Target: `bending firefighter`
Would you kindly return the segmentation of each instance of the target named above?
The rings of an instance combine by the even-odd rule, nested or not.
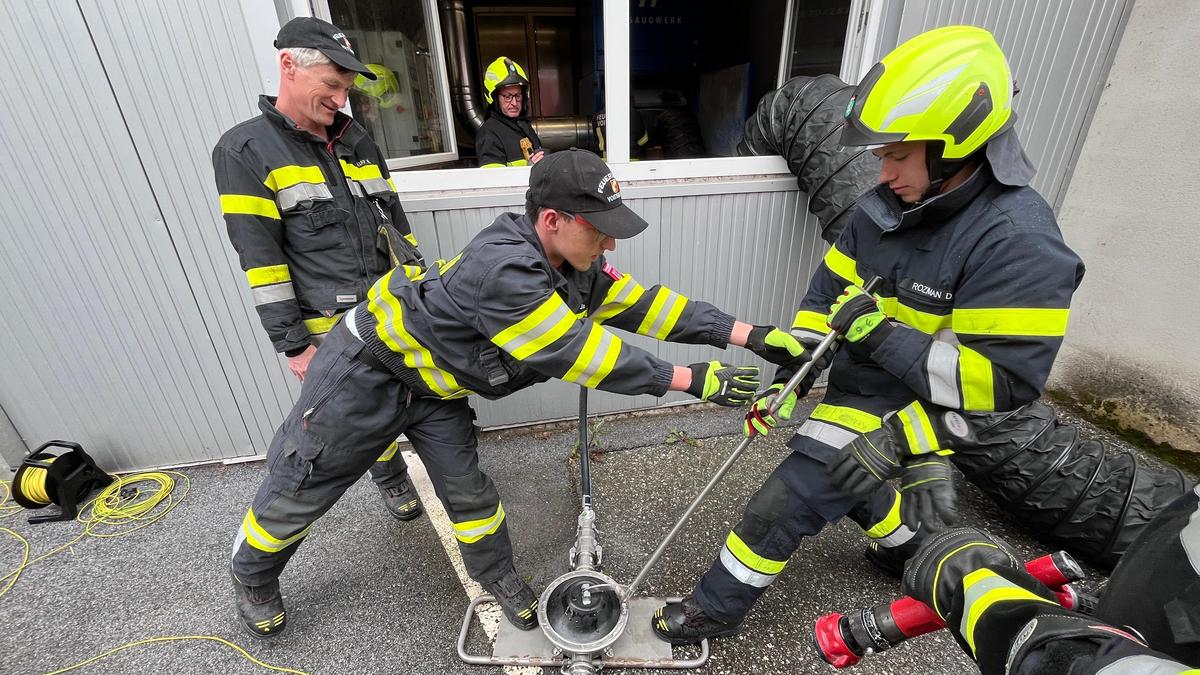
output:
[[[267,454],[269,473],[256,494],[236,539],[231,567],[241,584],[237,611],[248,628],[259,635],[259,622],[285,616],[277,578],[313,525],[398,434],[405,433],[422,460],[450,520],[469,574],[496,597],[509,621],[523,630],[536,626],[536,596],[514,568],[505,510],[497,486],[479,469],[474,415],[466,397],[474,393],[493,400],[555,377],[589,387],[632,395],[685,391],[702,400],[728,405],[748,404],[758,384],[758,368],[737,368],[713,361],[677,367],[621,340],[609,326],[668,341],[716,346],[742,345],[771,362],[794,366],[808,359],[803,346],[787,333],[770,326],[749,326],[713,306],[657,285],[645,287],[607,261],[603,255],[648,226],[621,201],[620,188],[607,166],[591,152],[573,150],[552,154],[532,168],[525,215],[503,213],[459,253],[424,270],[400,267],[383,276],[334,329],[313,362],[296,405],[276,434]]]
[[[423,262],[381,153],[362,126],[339,111],[357,74],[372,79],[376,76],[356,58],[345,35],[333,25],[315,18],[296,18],[281,28],[274,45],[279,49],[280,82],[278,98],[260,96],[261,115],[227,130],[213,150],[214,174],[229,238],[239,255],[261,322],[276,351],[285,354],[290,370],[302,381],[323,339],[348,308],[365,299],[367,289],[384,273],[397,264],[419,265]],[[408,521],[422,514],[419,501],[408,482],[408,467],[393,445],[369,469],[390,514]]]
[[[849,515],[870,537],[869,558],[895,573],[941,516],[951,521],[953,491],[947,459],[956,433],[964,433],[958,411],[1009,411],[1039,398],[1065,332],[1070,301],[1083,273],[1083,264],[1063,241],[1049,205],[1027,184],[1033,173],[1013,130],[1011,77],[1003,54],[988,31],[962,26],[932,30],[901,45],[868,73],[850,101],[841,138],[843,145],[869,146],[882,162],[878,186],[859,201],[845,229],[813,276],[791,331],[810,346],[833,328],[846,336],[832,360],[826,396],[787,445],[793,450],[752,497],[710,569],[681,603],[666,605],[651,620],[658,637],[679,644],[737,632],[754,602],[767,590],[805,537],[815,535],[828,523]],[[777,422],[765,413],[774,395],[794,370],[782,369],[773,385],[747,415],[746,434],[765,433]],[[878,297],[863,293],[860,285],[875,275],[882,278]],[[779,415],[786,419],[807,386],[784,402]],[[899,477],[900,492],[884,481]]]
[[[1152,521],[1115,568],[1092,617],[1062,609],[1042,585],[1025,572],[1005,542],[978,530],[963,527],[937,533],[929,537],[904,571],[903,590],[930,606],[943,618],[959,644],[978,664],[984,675],[1048,673],[1158,675],[1200,672],[1200,610],[1200,487],[1196,487],[1172,503]]]
[[[503,55],[491,63],[484,73],[484,97],[488,104],[488,116],[476,136],[476,153],[480,168],[494,168],[508,166],[524,166],[534,164],[545,155],[541,143],[528,118],[530,94],[530,84],[521,66]]]

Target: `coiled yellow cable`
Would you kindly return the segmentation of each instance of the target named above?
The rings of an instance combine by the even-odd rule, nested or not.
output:
[[[22,494],[38,504],[48,505],[52,502],[45,488],[45,480],[48,474],[47,468],[29,466],[22,474],[20,484]],[[57,456],[46,461],[47,464],[53,463]]]

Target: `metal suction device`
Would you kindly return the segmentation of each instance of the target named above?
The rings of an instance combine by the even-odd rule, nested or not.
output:
[[[603,548],[599,542],[592,499],[591,471],[587,423],[587,389],[581,387],[579,411],[579,446],[581,470],[582,508],[577,520],[576,539],[568,555],[572,570],[551,582],[540,595],[537,613],[542,632],[519,630],[502,620],[490,656],[473,655],[466,652],[467,632],[476,606],[494,599],[486,595],[477,597],[467,609],[458,640],[459,657],[469,665],[558,667],[563,675],[596,675],[603,668],[638,668],[683,669],[698,668],[707,662],[709,654],[707,641],[702,642],[699,657],[692,659],[675,659],[670,645],[651,634],[651,615],[665,602],[678,602],[680,598],[629,597],[626,589],[601,570]]]

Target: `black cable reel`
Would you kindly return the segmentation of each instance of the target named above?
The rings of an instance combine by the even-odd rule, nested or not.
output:
[[[61,508],[58,513],[46,513],[29,517],[29,523],[55,522],[74,519],[77,515],[79,506],[93,490],[106,487],[115,479],[102,470],[77,442],[53,440],[43,444],[27,455],[18,469],[12,481],[13,500],[26,509],[36,510],[54,504]],[[48,448],[65,448],[66,452],[56,453],[47,451]]]

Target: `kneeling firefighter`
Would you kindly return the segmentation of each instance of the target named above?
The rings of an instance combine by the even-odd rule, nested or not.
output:
[[[782,571],[804,537],[816,535],[825,525],[849,515],[870,538],[869,557],[897,571],[940,515],[950,520],[949,439],[932,428],[932,409],[988,412],[1013,410],[1040,398],[1066,329],[1071,296],[1083,277],[1084,265],[1063,240],[1049,204],[1027,184],[1034,172],[1013,130],[1012,78],[1004,55],[990,33],[977,27],[955,26],[933,30],[909,40],[876,64],[860,83],[846,110],[841,143],[850,146],[870,146],[882,162],[877,187],[859,200],[845,228],[814,275],[793,322],[792,334],[812,346],[833,328],[846,338],[833,357],[825,397],[787,445],[793,449],[749,502],[713,564],[682,603],[663,606],[652,619],[655,633],[676,645],[737,632],[750,608]],[[772,386],[747,415],[746,434],[765,433],[777,422],[766,411],[792,372],[782,368]],[[904,440],[905,452],[888,456],[872,447],[866,434],[882,429]],[[816,375],[780,406],[780,417],[787,418]],[[863,292],[864,279],[880,277],[879,297]],[[899,476],[900,492],[884,481]]]
[[[484,97],[488,104],[488,117],[476,135],[476,152],[480,168],[494,168],[508,166],[525,166],[538,162],[544,155],[540,140],[528,119],[530,94],[530,84],[522,67],[513,60],[503,56],[498,58],[489,65],[484,74]]]

